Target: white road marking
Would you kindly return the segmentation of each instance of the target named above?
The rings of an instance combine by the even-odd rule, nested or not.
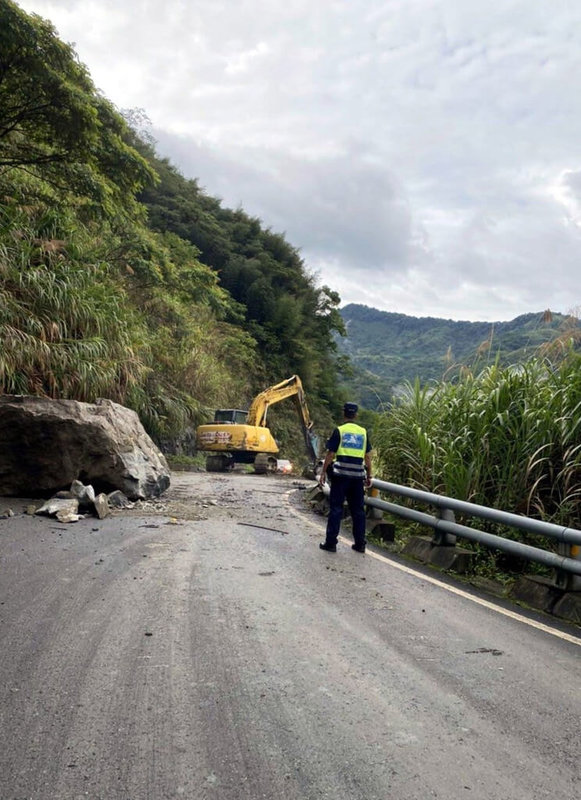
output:
[[[538,621],[530,619],[518,613],[504,608],[484,599],[478,597],[457,587],[450,585],[431,576],[426,575],[412,568],[394,561],[380,554],[367,550],[366,555],[383,563],[390,567],[415,577],[502,615],[581,647],[581,638],[572,635],[555,629]],[[292,513],[311,526],[322,533],[322,526],[315,523],[300,512],[293,508],[290,502],[290,494],[295,490],[289,490],[285,495],[285,499]],[[351,540],[340,535],[339,540],[346,544],[351,544]]]

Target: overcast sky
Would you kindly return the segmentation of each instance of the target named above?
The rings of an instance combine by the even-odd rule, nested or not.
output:
[[[341,294],[343,304],[354,302],[404,314],[471,320],[507,320],[527,311],[576,311],[581,303],[581,6],[579,0],[281,0],[20,0],[19,6],[51,20],[62,38],[73,44],[96,84],[119,108],[143,107],[151,120],[159,152],[229,207],[241,207],[299,248],[308,269]]]

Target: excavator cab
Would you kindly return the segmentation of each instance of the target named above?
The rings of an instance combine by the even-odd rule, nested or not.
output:
[[[248,411],[237,409],[220,409],[215,411],[214,418],[214,423],[227,424],[246,424],[248,415]]]

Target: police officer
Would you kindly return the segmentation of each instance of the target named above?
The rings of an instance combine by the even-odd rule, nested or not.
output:
[[[365,429],[354,422],[358,409],[357,404],[349,402],[344,405],[344,423],[334,430],[326,445],[327,451],[318,483],[324,485],[327,472],[333,460],[330,493],[330,510],[328,518],[325,542],[319,544],[320,549],[330,552],[336,552],[342,517],[345,498],[351,514],[354,543],[351,548],[360,553],[365,553],[366,541],[365,535],[366,523],[364,505],[364,483],[368,488],[371,484],[371,460],[369,454],[372,448]]]

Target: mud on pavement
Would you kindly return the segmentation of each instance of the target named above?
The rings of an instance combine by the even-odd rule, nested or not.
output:
[[[283,497],[289,493],[289,498],[293,504],[297,504],[306,509],[303,503],[304,491],[313,484],[309,482],[285,475],[266,476],[250,474],[232,473],[227,474],[179,472],[172,474],[172,482],[169,489],[158,502],[153,504],[156,508],[156,513],[166,514],[177,519],[190,520],[213,519],[222,517],[249,522],[262,520],[262,524],[287,519]]]
[[[128,508],[111,509],[111,516],[164,516],[176,521],[183,520],[197,521],[224,517],[248,521],[261,520],[265,525],[269,521],[285,519],[283,498],[286,494],[293,505],[307,510],[303,500],[305,490],[315,484],[289,475],[277,475],[267,476],[233,472],[226,474],[198,472],[173,472],[169,489],[160,498],[132,502]],[[40,506],[43,500],[26,498],[0,497],[0,519],[12,519],[21,516],[33,505]]]

